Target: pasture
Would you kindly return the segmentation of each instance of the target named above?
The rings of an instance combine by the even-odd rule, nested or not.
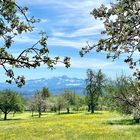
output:
[[[68,114],[63,114],[59,115],[51,113],[45,114],[42,115],[42,118],[38,118],[37,114],[33,117],[31,117],[31,113],[27,113],[17,114],[14,118],[11,113],[8,117],[10,119],[4,122],[1,118],[0,125],[0,140],[140,140],[140,124],[134,124],[132,120],[128,116],[126,117],[120,116],[119,114],[111,112],[103,111],[98,111],[94,113],[96,114],[90,114],[85,112]]]

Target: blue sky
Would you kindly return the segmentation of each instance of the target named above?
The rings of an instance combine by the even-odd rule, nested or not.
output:
[[[86,76],[86,71],[89,67],[94,70],[102,69],[103,72],[113,79],[116,75],[120,75],[122,72],[128,74],[132,74],[132,71],[128,67],[123,61],[123,57],[113,62],[110,60],[106,60],[106,53],[97,53],[93,51],[88,54],[82,59],[79,55],[79,50],[86,45],[86,42],[89,41],[89,43],[96,43],[101,36],[99,31],[102,31],[104,27],[101,21],[94,19],[90,14],[93,8],[99,7],[102,3],[106,5],[114,1],[108,0],[17,0],[18,4],[22,6],[27,6],[29,9],[28,16],[34,16],[37,18],[41,19],[41,22],[37,24],[34,32],[29,34],[24,34],[16,39],[10,51],[16,55],[22,50],[30,45],[34,44],[38,38],[37,32],[41,30],[46,32],[48,37],[48,47],[50,51],[50,57],[56,56],[60,56],[62,59],[65,55],[71,57],[71,67],[68,69],[64,68],[64,64],[58,64],[55,70],[48,70],[44,65],[39,68],[35,69],[15,69],[15,75],[25,75],[27,79],[48,78],[56,76],[66,75],[70,77],[85,78]],[[3,82],[5,79],[4,71],[0,68],[1,77],[0,82]]]

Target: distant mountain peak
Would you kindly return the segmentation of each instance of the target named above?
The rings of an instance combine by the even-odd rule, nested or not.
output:
[[[66,75],[64,75],[62,76],[60,77],[65,79],[66,78],[70,78]]]
[[[48,87],[51,92],[55,95],[65,90],[66,89],[74,90],[79,92],[79,94],[81,90],[81,93],[85,86],[85,80],[79,78],[73,77],[75,78],[71,78],[66,75],[61,75],[63,76],[54,77],[47,79],[46,78],[34,79],[27,80],[25,85],[21,88],[19,88],[14,84],[9,85],[9,84],[4,83],[0,83],[0,90],[6,89],[7,88],[11,88],[9,89],[15,90],[19,92],[21,92],[27,96],[31,96],[33,94],[38,90],[42,89],[44,87]]]

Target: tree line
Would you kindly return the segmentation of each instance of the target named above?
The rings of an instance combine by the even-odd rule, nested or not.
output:
[[[75,91],[71,90],[64,90],[63,92],[56,96],[52,95],[48,88],[46,87],[45,87],[38,91],[29,99],[28,100],[16,92],[11,90],[6,90],[0,91],[0,109],[2,113],[3,111],[5,121],[7,118],[8,113],[11,112],[14,114],[19,111],[21,112],[26,110],[27,111],[31,111],[32,117],[33,117],[35,112],[38,112],[38,117],[40,118],[43,112],[56,112],[59,114],[64,113],[64,112],[68,114],[72,111],[86,111],[86,110],[92,114],[93,114],[95,110],[111,110],[116,111],[122,114],[129,115],[133,117],[134,121],[138,123],[140,120],[140,97],[139,82],[131,77],[122,75],[123,76],[118,77],[114,80],[110,80],[101,70],[95,71],[88,69],[87,72],[87,77],[85,81],[86,85],[85,84],[85,89],[82,96],[78,96]]]

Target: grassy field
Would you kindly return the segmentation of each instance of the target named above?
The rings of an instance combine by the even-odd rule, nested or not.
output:
[[[8,116],[9,120],[5,121],[1,120],[0,123],[0,140],[140,140],[140,124],[133,124],[133,121],[127,117],[127,119],[115,113],[104,111],[105,112],[97,112],[93,115],[86,113],[64,114],[59,115],[50,113],[50,114],[45,115],[45,113],[41,119],[36,116],[32,118],[30,113],[17,114],[13,119],[12,115]]]

